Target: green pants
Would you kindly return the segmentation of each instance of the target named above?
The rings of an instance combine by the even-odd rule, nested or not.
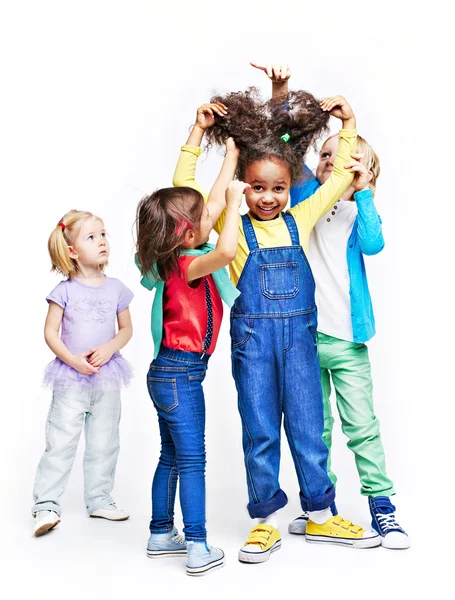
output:
[[[393,484],[386,474],[385,458],[379,428],[379,422],[374,413],[373,407],[371,370],[367,346],[361,343],[355,343],[342,340],[318,332],[318,351],[321,370],[321,379],[324,407],[324,428],[323,439],[329,450],[328,473],[334,485],[337,479],[331,468],[330,454],[332,441],[333,420],[330,401],[331,389],[330,376],[335,389],[337,406],[343,432],[348,438],[348,448],[354,452],[356,464],[361,483],[361,494],[367,496],[390,496],[394,494]]]

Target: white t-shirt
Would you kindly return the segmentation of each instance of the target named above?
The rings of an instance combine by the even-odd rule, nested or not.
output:
[[[352,319],[351,321],[350,283],[347,260],[347,245],[357,213],[356,201],[339,200],[331,210],[319,220],[310,235],[309,250],[309,260],[316,284],[316,302],[318,309],[318,331],[330,336],[349,341],[353,341]]]

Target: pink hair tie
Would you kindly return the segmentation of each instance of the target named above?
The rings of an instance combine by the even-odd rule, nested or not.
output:
[[[66,227],[66,226],[61,220],[58,224],[58,227],[59,225],[62,229],[63,231]]]

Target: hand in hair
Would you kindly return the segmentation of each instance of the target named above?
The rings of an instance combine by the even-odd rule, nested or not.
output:
[[[199,127],[205,131],[205,130],[214,125],[215,121],[215,114],[223,118],[227,113],[227,108],[223,103],[217,102],[219,103],[208,103],[204,104],[198,108],[196,118],[195,126]]]
[[[351,185],[356,192],[364,190],[369,189],[369,183],[372,176],[363,163],[364,155],[360,153],[352,153],[350,156],[356,160],[346,164],[345,167],[355,174],[354,179]]]
[[[324,112],[330,112],[331,116],[341,119],[343,122],[343,127],[346,128],[354,129],[356,125],[355,122],[355,116],[353,111],[346,99],[342,96],[334,96],[332,97],[328,97],[322,100],[320,104],[321,108]]]
[[[277,83],[281,83],[288,80],[291,76],[291,72],[288,64],[284,62],[282,63],[268,63],[250,62],[250,65],[257,69],[264,71],[272,82]]]
[[[251,187],[250,184],[245,183],[239,180],[232,180],[228,185],[226,191],[226,203],[227,207],[233,206],[238,209],[240,208],[242,201],[243,195],[247,189]]]

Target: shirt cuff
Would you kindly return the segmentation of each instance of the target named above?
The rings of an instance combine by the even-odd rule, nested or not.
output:
[[[339,132],[339,136],[341,136],[345,138],[352,138],[357,136],[357,129],[341,129]]]
[[[366,189],[354,193],[354,200],[358,203],[360,203],[373,200],[373,195],[371,189]]]
[[[200,156],[201,152],[201,150],[200,146],[184,145],[181,147],[181,151],[183,151],[191,153],[195,155],[196,156]]]

